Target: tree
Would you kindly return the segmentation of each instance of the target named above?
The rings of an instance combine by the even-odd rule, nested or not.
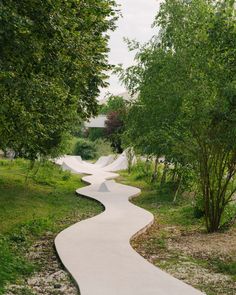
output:
[[[124,120],[126,113],[126,101],[122,98],[124,97],[116,96],[110,96],[106,105],[103,106],[101,112],[107,115],[107,119],[105,122],[105,134],[108,139],[111,143],[113,149],[119,153],[123,152],[121,141],[121,136],[124,130]]]
[[[110,68],[107,57],[108,49],[108,39],[107,30],[114,30],[114,23],[116,19],[116,5],[114,0],[93,0],[89,1],[71,0],[39,1],[25,0],[19,1],[11,0],[7,1],[3,0],[0,4],[0,54],[1,58],[0,65],[1,72],[0,77],[1,81],[0,88],[1,97],[0,116],[0,149],[12,148],[20,155],[33,160],[41,156],[55,156],[60,154],[62,145],[65,138],[72,130],[77,121],[83,120],[97,113],[97,105],[96,98],[99,92],[99,88],[106,85],[104,72]]]
[[[102,105],[100,111],[101,114],[105,114],[105,115],[111,112],[118,111],[116,112],[121,112],[125,109],[126,105],[126,103],[123,97],[121,96],[110,95],[107,100],[106,104]]]
[[[179,162],[183,167],[188,163],[185,157],[181,153],[177,151],[182,149],[177,146],[177,142],[174,138],[179,136],[181,124],[178,120],[178,110],[180,105],[176,96],[171,94],[175,92],[175,81],[171,81],[171,77],[166,78],[165,76],[170,74],[174,68],[171,68],[172,55],[166,53],[152,42],[143,47],[137,56],[137,65],[128,69],[126,73],[125,78],[131,91],[138,86],[140,86],[135,90],[139,92],[138,101],[133,103],[129,109],[125,123],[125,130],[123,139],[127,146],[132,144],[137,152],[144,155],[155,157],[155,167],[153,172],[152,181],[157,180],[158,160],[160,157],[165,156],[166,164],[171,161],[172,163]]]
[[[128,86],[135,91],[139,91],[139,98],[132,108],[133,112],[131,128],[127,133],[133,141],[137,137],[136,144],[143,149],[146,147],[150,151],[163,153],[169,161],[190,167],[198,177],[204,203],[206,226],[209,232],[217,231],[224,226],[222,219],[225,208],[229,204],[236,189],[234,178],[236,171],[236,86],[236,34],[234,1],[178,0],[166,0],[162,5],[155,22],[161,29],[159,36],[142,48],[137,56],[137,65],[128,69],[125,76],[125,81]],[[144,141],[140,129],[147,136]],[[136,135],[141,134],[140,138]]]
[[[116,111],[112,112],[111,112],[107,115],[107,119],[105,122],[105,134],[108,139],[111,143],[112,148],[119,153],[122,153],[123,150],[121,146],[121,135],[123,131],[123,121],[122,121],[120,113]]]

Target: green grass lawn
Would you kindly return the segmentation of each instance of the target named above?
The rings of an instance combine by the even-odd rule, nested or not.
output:
[[[153,213],[153,214],[161,223],[166,224],[179,226],[184,229],[196,227],[203,227],[203,219],[196,218],[194,212],[194,208],[192,204],[192,200],[187,198],[180,197],[175,203],[173,202],[174,196],[173,189],[169,183],[167,183],[162,187],[158,184],[151,184],[146,181],[141,179],[137,179],[135,174],[130,174],[126,171],[122,171],[120,174],[120,179],[119,179],[122,183],[138,187],[143,191],[140,197],[134,198],[132,202],[137,205]]]
[[[14,283],[22,277],[28,276],[38,269],[39,265],[28,261],[25,254],[34,241],[38,239],[49,231],[56,234],[74,222],[96,215],[102,211],[102,207],[95,202],[82,197],[78,197],[75,193],[75,189],[84,186],[79,176],[63,171],[52,163],[44,163],[40,168],[36,176],[30,176],[26,183],[26,177],[28,170],[29,162],[20,159],[15,161],[5,160],[0,160],[0,294],[3,294],[4,286],[7,283]]]

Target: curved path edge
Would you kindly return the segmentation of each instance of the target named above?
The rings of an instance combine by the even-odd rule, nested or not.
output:
[[[154,223],[154,216],[149,212],[131,203],[130,200],[139,195],[142,191],[137,188],[117,183],[113,180],[107,180],[118,177],[118,174],[102,171],[104,170],[95,168],[91,175],[82,177],[82,180],[90,185],[76,190],[77,194],[96,200],[104,206],[104,211],[96,216],[79,222],[60,232],[55,239],[55,247],[62,262],[77,284],[79,288],[81,295],[173,295],[199,295],[203,293],[175,278],[151,264],[135,251],[130,244],[130,240],[146,231]],[[67,162],[65,168],[76,173],[81,173],[80,169],[76,170],[74,166]],[[91,166],[88,173],[91,174]],[[83,167],[83,174],[86,169]]]

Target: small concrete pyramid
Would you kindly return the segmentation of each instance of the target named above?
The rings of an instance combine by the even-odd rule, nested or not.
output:
[[[98,192],[110,192],[105,182],[103,182],[99,187]]]

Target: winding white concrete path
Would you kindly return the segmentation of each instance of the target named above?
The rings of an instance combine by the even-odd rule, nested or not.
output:
[[[133,249],[130,245],[130,239],[145,229],[152,224],[154,219],[152,214],[136,206],[129,202],[130,199],[140,194],[140,190],[134,187],[119,184],[112,180],[106,180],[117,177],[117,174],[108,172],[109,169],[84,164],[72,157],[65,157],[62,164],[65,169],[69,169],[75,173],[86,173],[92,175],[83,177],[84,181],[91,184],[88,186],[77,190],[78,194],[97,200],[104,205],[105,211],[97,216],[80,222],[70,227],[63,231],[56,237],[55,242],[56,248],[61,260],[78,285],[82,295],[197,295],[204,294],[199,291],[164,272],[147,261],[136,252]],[[112,167],[116,167],[116,163]]]

